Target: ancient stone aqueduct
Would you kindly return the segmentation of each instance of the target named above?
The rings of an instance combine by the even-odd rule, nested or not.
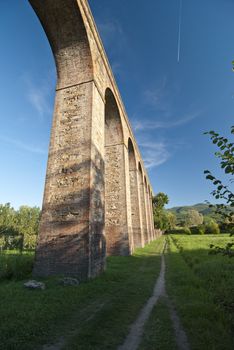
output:
[[[76,275],[83,279],[94,277],[105,269],[105,255],[130,255],[136,247],[142,247],[155,238],[152,213],[152,189],[112,72],[87,1],[88,0],[29,0],[41,22],[50,43],[56,63],[57,73],[57,82],[54,115],[50,144],[42,214],[34,270],[34,274],[44,276],[56,274]]]

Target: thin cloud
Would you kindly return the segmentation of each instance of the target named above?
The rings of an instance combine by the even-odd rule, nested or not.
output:
[[[123,32],[121,24],[118,21],[114,20],[112,21],[107,21],[99,22],[98,20],[98,27],[102,38],[106,46],[107,45],[113,44],[113,40],[117,37],[119,37],[119,38],[123,36]]]
[[[48,153],[47,150],[44,149],[36,146],[26,144],[23,142],[22,141],[7,137],[4,136],[0,136],[0,141],[10,144],[14,146],[19,149],[36,154],[43,154],[43,155]]]
[[[47,91],[35,87],[31,87],[31,88],[28,92],[28,98],[32,105],[37,111],[40,116],[44,116],[43,115],[52,113],[52,111],[49,105],[48,100]]]
[[[119,58],[126,49],[126,36],[122,28],[122,27],[121,23],[115,20],[110,20],[110,18],[107,22],[106,20],[100,21],[98,20],[97,22],[100,34],[108,54],[111,58],[111,62],[112,70],[115,75],[119,75],[123,73],[123,68],[120,62]]]
[[[167,94],[166,90],[167,84],[167,78],[165,75],[160,81],[158,87],[151,89],[146,89],[143,93],[143,98],[145,103],[153,107],[159,107],[161,103],[161,101],[165,98]]]
[[[155,167],[156,167],[164,163],[169,159],[171,155],[168,150],[167,147],[168,147],[166,143],[164,142],[140,142],[139,145],[141,149],[143,158],[144,160],[145,167],[149,169]]]
[[[153,130],[158,129],[167,129],[181,126],[190,122],[195,119],[201,115],[201,114],[200,110],[199,112],[195,112],[188,115],[180,119],[171,120],[167,121],[155,120],[147,120],[141,121],[139,120],[133,121],[133,127],[135,131]]]
[[[54,70],[47,74],[45,78],[40,80],[39,82],[32,78],[29,74],[25,74],[23,77],[26,87],[26,94],[25,92],[26,97],[36,111],[38,116],[42,119],[47,115],[52,115],[53,111],[51,104],[51,99],[54,92],[54,88],[55,72]]]

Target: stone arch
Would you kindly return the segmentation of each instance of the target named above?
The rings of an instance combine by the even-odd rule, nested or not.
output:
[[[147,244],[148,241],[147,236],[147,229],[146,214],[145,195],[145,193],[144,178],[141,164],[139,161],[138,168],[139,177],[140,187],[140,204],[142,223],[142,239],[144,243],[144,245]]]
[[[128,221],[126,197],[126,185],[125,162],[125,150],[123,130],[120,114],[115,98],[111,90],[108,88],[105,94],[105,233],[107,245],[107,255],[129,255],[131,250],[130,246]]]
[[[140,210],[140,197],[139,184],[137,167],[134,147],[131,138],[129,138],[128,141],[128,151],[129,167],[130,189],[131,211],[131,222],[133,237],[133,244],[134,248],[141,247],[142,247],[141,223]]]
[[[54,57],[57,70],[57,78],[58,76],[57,89],[58,89],[88,81],[93,79],[93,68],[92,57],[87,33],[80,9],[77,1],[71,0],[43,0],[43,5],[40,0],[29,0],[30,3],[40,20],[46,34],[52,50]]]
[[[104,103],[96,90],[93,77],[93,61],[88,38],[79,2],[72,0],[29,0],[44,29],[53,52],[57,70],[57,84],[54,114],[51,137],[44,196],[34,270],[35,275],[45,276],[59,274],[76,275],[81,279],[93,277],[102,272],[105,267],[104,209],[104,140],[100,142],[96,136],[103,122],[104,131]],[[93,101],[95,97],[96,109],[93,108]]]

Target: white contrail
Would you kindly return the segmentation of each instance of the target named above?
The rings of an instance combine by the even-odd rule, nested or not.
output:
[[[180,0],[179,18],[179,24],[178,39],[178,54],[177,58],[179,64],[180,61],[180,57],[181,45],[181,32],[182,16],[182,0]]]

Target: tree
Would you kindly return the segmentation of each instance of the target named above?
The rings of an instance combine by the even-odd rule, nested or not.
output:
[[[39,220],[40,212],[40,208],[36,207],[30,208],[32,207],[26,206],[21,206],[17,212],[16,213],[16,224],[17,230],[19,234],[21,237],[21,250],[24,249],[33,249],[35,248],[36,240],[38,232]]]
[[[167,195],[161,192],[160,192],[155,196],[153,198],[153,206],[159,210],[163,209],[165,205],[169,203],[169,199]]]
[[[36,207],[21,206],[17,211],[8,203],[0,206],[0,249],[19,249],[22,251],[24,248],[29,249],[35,249],[36,239],[38,232],[40,209]]]
[[[154,196],[153,199],[153,208],[154,224],[155,228],[160,229],[163,231],[169,230],[174,228],[175,227],[176,219],[175,215],[173,213],[167,212],[164,208],[165,205],[169,203],[169,199],[167,195],[161,192]]]
[[[16,220],[14,207],[13,209],[10,204],[11,203],[7,203],[3,205],[1,203],[0,208],[0,246],[1,250],[10,247],[12,239],[13,236],[14,238],[17,234],[15,227]]]
[[[188,227],[192,227],[201,225],[203,222],[203,215],[198,212],[198,211],[194,209],[190,209],[186,211],[184,211],[181,215],[181,222],[182,226]]]
[[[221,199],[226,204],[216,204],[215,207],[217,213],[222,215],[226,220],[229,226],[230,232],[233,232],[234,225],[233,218],[233,213],[230,209],[230,207],[234,207],[234,194],[228,185],[223,184],[223,182],[215,177],[209,170],[205,170],[206,179],[211,180],[215,188],[212,192],[212,194],[215,198],[217,200]],[[211,131],[204,133],[209,135],[212,142],[217,146],[219,150],[215,152],[215,156],[220,159],[220,166],[226,174],[230,176],[229,183],[233,183],[234,167],[234,143],[229,141],[228,138],[223,137],[218,133],[214,131]],[[212,246],[215,252],[222,253],[230,256],[234,256],[234,253],[232,249],[233,243],[230,242],[225,248],[216,247]],[[231,126],[231,136],[234,135],[234,126]]]

